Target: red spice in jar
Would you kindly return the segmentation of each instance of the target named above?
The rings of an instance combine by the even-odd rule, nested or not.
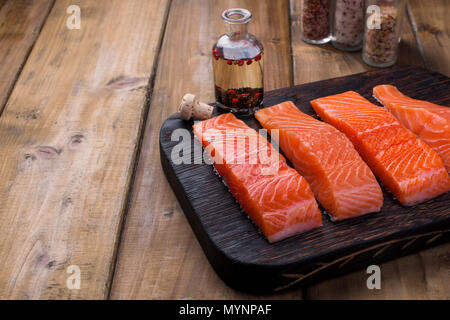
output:
[[[329,16],[330,12],[329,4],[329,0],[303,0],[302,23],[302,29],[303,37],[307,39],[317,41],[326,38],[330,35],[330,25]]]
[[[380,24],[379,29],[376,25],[377,20],[375,17],[375,13],[368,17],[368,24],[371,28],[367,28],[365,38],[366,36],[365,42],[364,55],[366,59],[375,63],[387,63],[396,58],[399,39],[397,32],[398,24],[398,13],[396,8],[392,6],[381,6]]]

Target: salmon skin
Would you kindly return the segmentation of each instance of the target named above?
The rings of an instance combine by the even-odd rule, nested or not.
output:
[[[314,109],[324,121],[328,122],[347,135],[363,158],[375,174],[381,181],[403,205],[410,206],[427,200],[449,191],[450,187],[450,179],[441,159],[435,151],[405,127],[387,110],[371,103],[356,92],[351,91],[317,99],[311,102]]]
[[[264,234],[269,242],[275,242],[286,238],[318,227],[322,225],[322,216],[308,183],[296,170],[288,166],[285,160],[264,137],[231,114],[227,113],[198,123],[193,126],[194,132],[213,160],[214,165],[220,175],[225,181],[229,189],[243,209]],[[259,157],[253,157],[258,161],[251,161],[251,157],[256,155]],[[265,161],[269,157],[276,160]]]
[[[373,212],[380,211],[383,204],[383,197],[381,189],[372,172],[355,149],[353,145],[345,135],[331,125],[316,119],[300,111],[291,101],[260,110],[254,115],[264,128],[268,130],[279,129],[279,144],[283,152],[299,172],[309,183],[316,198],[333,220],[341,220]]]
[[[404,95],[394,86],[390,85],[378,85],[373,90],[374,96],[379,101],[405,126],[417,135],[435,150],[441,158],[448,172],[450,171],[450,108],[442,106],[425,101],[414,99]]]

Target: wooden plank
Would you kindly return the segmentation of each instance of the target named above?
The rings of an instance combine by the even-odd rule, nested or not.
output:
[[[39,1],[21,0],[2,0],[0,3],[0,65],[5,67],[0,68],[0,116],[7,100],[17,79],[29,53],[34,44],[55,0],[43,0]]]
[[[448,22],[448,16],[450,13],[450,3],[446,0],[431,0],[429,1],[409,0],[409,12],[411,21],[424,56],[425,65],[432,70],[442,73],[446,75],[450,75],[450,25]]]
[[[307,299],[415,299],[419,300],[428,299],[444,299],[446,300],[450,298],[450,262],[449,244],[445,244],[426,250],[417,254],[408,255],[391,262],[385,263],[380,265],[381,273],[381,290],[369,290],[365,284],[369,276],[364,270],[324,282],[315,286],[308,288],[307,293]]]
[[[60,299],[71,298],[98,299],[107,297],[122,218],[146,105],[146,90],[158,50],[168,5],[166,0],[103,1],[91,0],[63,0],[57,1],[33,49],[0,119],[0,191],[0,271],[0,298]],[[66,26],[66,9],[71,5],[79,5],[81,9],[81,30],[69,30]],[[80,290],[69,290],[67,268],[71,265],[79,266],[81,273]]]
[[[450,295],[450,277],[448,259],[450,245],[441,245],[441,246],[380,265],[382,279],[381,290],[369,290],[366,285],[368,274],[364,271],[357,272],[318,284],[307,289],[307,299],[447,299]],[[424,61],[429,65],[429,59],[438,59],[434,70],[445,74],[448,58],[448,36],[438,33],[431,37],[425,29],[434,23],[438,23],[440,28],[444,28],[445,23],[444,12],[448,11],[448,6],[443,5],[444,1],[433,0],[433,5],[419,0],[410,0],[409,9],[413,14],[412,18],[423,32],[424,39],[431,43],[430,48],[427,43],[422,49],[430,56],[422,56],[420,48],[416,41],[411,24],[405,19],[403,27],[402,42],[400,47],[398,64],[412,64],[424,67]],[[416,12],[420,12],[421,21],[416,17]],[[447,39],[444,44],[437,41]],[[428,30],[446,30],[432,28]],[[421,10],[427,8],[426,12]]]
[[[300,290],[272,296],[258,296],[243,294],[229,288],[221,281],[210,266],[172,192],[162,172],[158,147],[158,132],[165,119],[176,111],[180,100],[185,92],[198,93],[203,101],[214,101],[211,53],[212,45],[219,34],[225,32],[225,26],[219,16],[224,9],[237,6],[249,9],[254,16],[250,29],[263,43],[266,51],[265,68],[266,73],[265,84],[267,90],[291,85],[291,68],[288,5],[287,1],[229,0],[224,1],[194,0],[173,0],[170,12],[166,34],[162,50],[147,124],[130,207],[125,224],[111,295],[112,299],[206,299],[281,298],[301,298]]]

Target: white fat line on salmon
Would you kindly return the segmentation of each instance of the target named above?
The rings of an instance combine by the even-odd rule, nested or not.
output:
[[[270,133],[272,144],[267,144],[268,131],[262,128],[258,132],[252,129],[230,129],[223,131],[212,128],[202,132],[201,138],[206,137],[213,142],[206,146],[203,151],[200,141],[195,136],[194,140],[190,131],[186,129],[177,129],[172,132],[171,137],[171,141],[178,142],[173,148],[171,152],[171,160],[175,165],[186,164],[224,164],[258,164],[263,165],[260,172],[264,175],[272,175],[278,172],[280,159],[278,141],[279,137],[279,133],[278,129],[271,130]],[[193,148],[192,147],[192,139],[194,141]]]

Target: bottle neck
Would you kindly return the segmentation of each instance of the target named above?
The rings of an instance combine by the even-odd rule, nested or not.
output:
[[[248,24],[252,17],[251,12],[245,9],[239,8],[234,8],[226,10],[222,13],[222,18],[228,25],[228,35],[231,40],[234,41],[246,39],[248,38]]]
[[[237,41],[245,39],[248,39],[248,23],[243,23],[241,24],[229,24],[228,33],[229,38],[233,41]]]

